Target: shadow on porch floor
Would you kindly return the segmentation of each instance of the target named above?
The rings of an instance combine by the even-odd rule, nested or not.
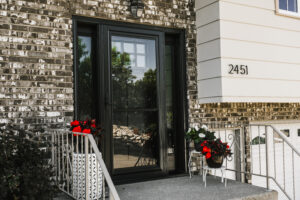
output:
[[[226,188],[221,182],[219,177],[209,176],[207,178],[207,187],[205,188],[202,180],[202,176],[193,176],[191,180],[188,175],[187,176],[179,177],[156,180],[122,185],[117,185],[117,190],[122,200],[197,200],[227,200],[232,199],[239,200],[237,199],[248,200],[277,200],[277,192],[273,191],[268,191],[264,188],[253,186],[249,184],[244,184],[239,182],[228,180]]]

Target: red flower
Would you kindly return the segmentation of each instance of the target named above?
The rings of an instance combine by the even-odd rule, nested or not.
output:
[[[74,132],[81,132],[81,128],[82,127],[78,126],[76,127],[71,131]]]
[[[85,129],[81,132],[83,133],[90,134],[91,132],[91,130],[89,129]]]
[[[95,124],[91,124],[91,127],[96,128],[96,125]]]
[[[75,120],[76,121],[71,122],[71,126],[78,126],[80,124],[79,121]]]
[[[227,145],[226,148],[229,149],[229,145]]]
[[[211,157],[211,153],[208,153],[205,155],[206,159],[212,158]]]
[[[204,146],[203,148],[203,152],[211,152],[211,149],[207,148],[209,147]]]

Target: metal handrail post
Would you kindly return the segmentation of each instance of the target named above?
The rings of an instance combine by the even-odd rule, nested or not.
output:
[[[109,195],[109,200],[115,200],[113,195],[110,190]]]
[[[88,174],[89,163],[88,165],[89,160],[88,155],[89,157],[88,150],[88,137],[85,137],[85,184],[86,182],[85,187],[85,197],[86,195],[85,199],[88,200],[89,198],[89,173]]]
[[[109,188],[114,198],[114,200],[120,200],[120,198],[113,183],[108,171],[104,162],[101,156],[101,154],[98,148],[92,135],[91,134],[87,134],[89,135],[85,135],[88,137],[91,144],[94,150],[98,161],[103,171],[103,173]]]
[[[270,189],[269,186],[269,162],[268,155],[269,157],[268,152],[268,128],[269,127],[265,126],[265,143],[266,159],[266,175],[267,181],[266,179],[267,184],[267,188],[268,190]]]
[[[240,151],[241,155],[241,168],[242,170],[240,171],[245,171],[246,164],[245,161],[246,163],[245,158],[245,147],[246,149],[245,142],[245,131],[243,126],[241,126],[240,131],[240,149],[241,153]],[[242,183],[245,183],[245,174],[240,173],[241,175],[241,179]]]

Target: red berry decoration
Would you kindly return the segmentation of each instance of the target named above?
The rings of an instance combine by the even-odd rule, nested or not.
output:
[[[203,152],[208,152],[209,150],[205,145],[203,148]]]
[[[74,120],[75,121],[71,122],[71,126],[70,130],[73,132],[77,132],[81,133],[90,134],[98,135],[102,134],[101,132],[101,128],[97,128],[96,124],[96,120],[95,119],[89,120],[88,119],[84,121],[80,121]],[[73,134],[74,136],[78,136],[80,134]]]
[[[211,157],[211,153],[208,153],[205,155],[206,159],[212,158]]]
[[[82,127],[78,126],[74,128],[73,128],[72,132],[81,132],[81,128]]]
[[[71,121],[71,126],[76,126],[80,125],[80,122],[76,120],[72,122]]]
[[[91,133],[91,129],[85,129],[81,132],[83,133],[90,134]]]

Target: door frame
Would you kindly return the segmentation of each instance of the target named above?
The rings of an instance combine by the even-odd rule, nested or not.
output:
[[[176,168],[178,172],[183,172],[187,170],[186,153],[186,143],[184,138],[184,134],[186,130],[188,119],[187,107],[186,76],[185,41],[186,41],[184,29],[174,29],[145,25],[114,21],[78,16],[73,16],[73,36],[74,46],[73,50],[74,60],[74,86],[75,90],[74,94],[75,104],[76,109],[76,96],[77,81],[76,83],[77,51],[76,44],[77,42],[78,24],[81,23],[89,24],[96,27],[96,37],[98,38],[96,44],[96,57],[96,65],[99,66],[97,72],[98,97],[98,103],[97,107],[103,112],[99,112],[98,118],[101,124],[105,124],[104,129],[105,134],[104,141],[102,145],[104,152],[103,157],[110,172],[113,173],[113,153],[111,125],[112,120],[111,101],[111,78],[110,67],[105,67],[110,65],[110,36],[109,32],[122,32],[132,34],[138,34],[158,37],[158,41],[156,46],[157,52],[158,80],[158,95],[160,92],[158,103],[159,113],[159,133],[165,133],[165,125],[164,121],[165,109],[165,103],[164,93],[165,87],[160,87],[164,85],[164,51],[165,41],[164,39],[166,34],[176,36],[178,39],[177,55],[181,55],[176,57],[176,73],[174,86],[177,90],[176,94],[178,98],[176,108],[177,120],[176,132],[177,132],[175,157],[176,159]],[[167,134],[160,134],[160,166],[163,174],[167,174],[166,164],[167,160],[166,142]],[[77,114],[75,109],[74,115],[75,119]]]

